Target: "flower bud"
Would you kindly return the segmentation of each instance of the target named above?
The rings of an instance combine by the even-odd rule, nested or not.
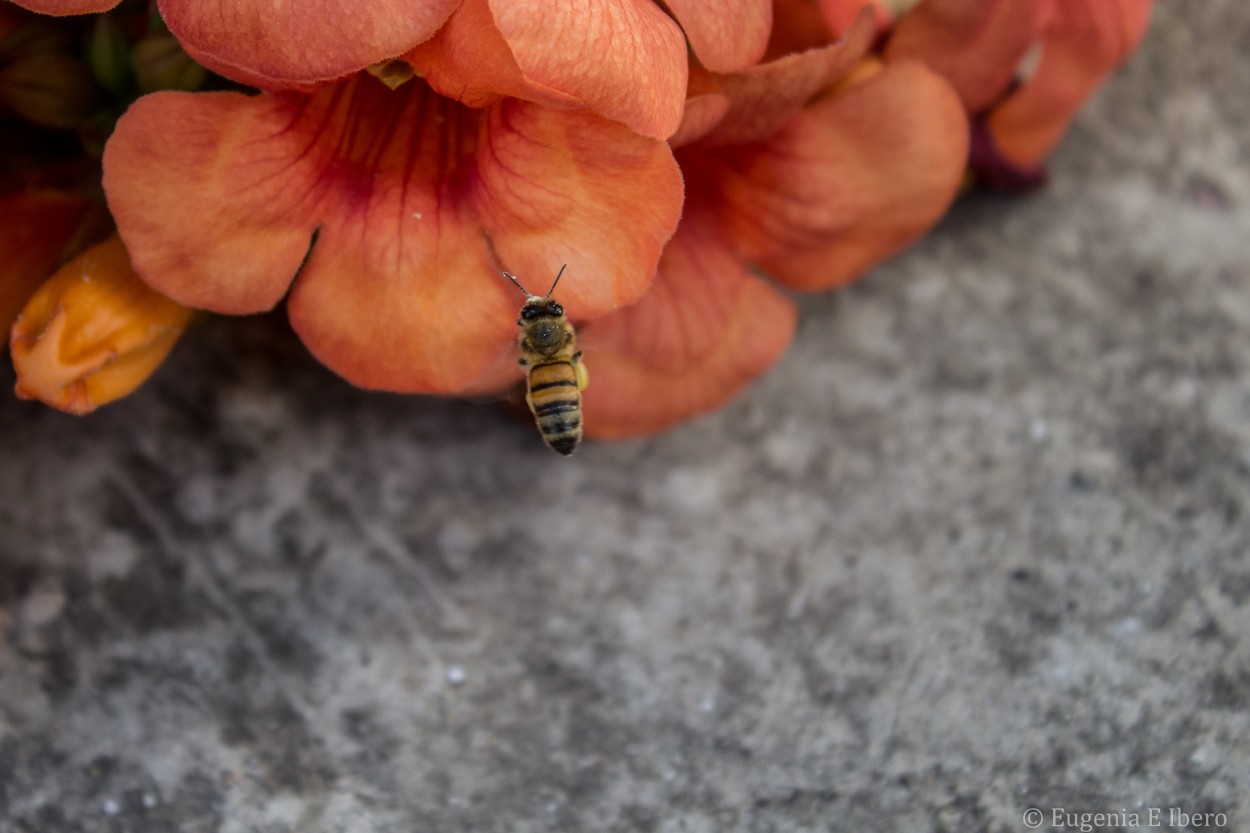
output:
[[[99,84],[112,95],[122,96],[128,91],[133,80],[130,51],[130,43],[122,26],[114,16],[107,14],[96,15],[88,44],[87,57],[92,73]]]
[[[192,60],[170,34],[154,34],[145,37],[133,46],[131,61],[136,81],[140,92],[147,93],[164,90],[194,91],[203,86],[207,79],[207,70]]]
[[[73,38],[69,30],[46,19],[23,16],[17,17],[6,16],[0,19],[0,65],[6,65],[29,55],[51,52],[71,53],[74,48]]]
[[[0,99],[22,118],[39,126],[56,129],[72,129],[82,124],[97,106],[98,90],[86,65],[71,54],[48,51],[24,55],[0,68]]]
[[[13,326],[9,347],[17,374],[16,393],[20,398],[39,399],[50,406],[79,415],[127,395],[140,385],[166,357],[192,317],[192,311],[148,287],[132,269],[124,244],[115,236],[81,253],[59,270],[35,292]]]

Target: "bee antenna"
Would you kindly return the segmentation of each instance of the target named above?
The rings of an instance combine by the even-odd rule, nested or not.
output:
[[[548,292],[544,297],[549,299],[553,292],[568,264],[566,262],[561,268],[558,273],[556,278]]]
[[[507,271],[503,271],[502,274],[521,290],[527,297],[535,297],[530,293],[521,285],[516,277]]]

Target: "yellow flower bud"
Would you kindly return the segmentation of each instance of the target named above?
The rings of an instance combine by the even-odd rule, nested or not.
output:
[[[192,317],[192,311],[148,287],[133,270],[123,243],[115,236],[89,249],[66,264],[35,292],[13,326],[9,347],[17,374],[16,393],[20,398],[37,399],[53,407],[75,414],[84,414],[132,392],[156,369],[172,348]]]

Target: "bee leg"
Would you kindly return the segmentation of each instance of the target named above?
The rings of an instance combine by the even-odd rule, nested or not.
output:
[[[582,351],[577,351],[572,355],[570,360],[574,367],[576,373],[578,390],[580,391],[585,389],[588,383],[588,373],[586,367],[581,361],[582,355]]]

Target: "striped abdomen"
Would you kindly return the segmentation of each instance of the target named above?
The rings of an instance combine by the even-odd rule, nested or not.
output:
[[[539,429],[544,439],[552,449],[564,455],[572,454],[582,436],[581,419],[581,400],[576,366],[570,361],[561,360],[531,366],[529,371],[527,400],[536,418]]]

